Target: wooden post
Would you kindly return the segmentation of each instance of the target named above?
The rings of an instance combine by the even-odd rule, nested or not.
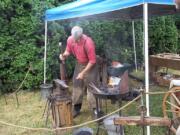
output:
[[[149,126],[168,126],[168,128],[171,124],[171,120],[167,118],[155,117],[145,117],[143,121],[142,120],[140,116],[132,116],[128,117],[124,117],[116,118],[114,120],[114,124],[117,125],[134,125]]]

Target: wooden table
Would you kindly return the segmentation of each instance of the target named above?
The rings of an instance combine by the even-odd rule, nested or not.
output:
[[[180,56],[178,54],[166,53],[161,53],[163,54],[151,55],[150,58],[150,62],[149,60],[150,68],[150,75],[151,79],[153,78],[153,74],[160,68],[158,67],[164,67],[173,69],[178,70],[180,70]]]

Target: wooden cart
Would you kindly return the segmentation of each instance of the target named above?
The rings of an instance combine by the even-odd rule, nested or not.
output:
[[[165,80],[164,75],[165,74],[156,72],[158,71],[160,67],[165,67],[166,69],[170,68],[176,70],[180,70],[180,56],[178,54],[166,53],[161,53],[163,54],[152,55],[151,54],[149,63],[150,67],[150,76],[151,80],[152,80],[162,86],[169,86],[171,80],[170,78],[176,79],[174,78],[180,78],[180,76],[178,75],[174,75],[168,79],[166,79]]]

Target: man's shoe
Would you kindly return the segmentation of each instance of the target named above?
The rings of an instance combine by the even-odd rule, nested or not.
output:
[[[80,113],[81,108],[82,104],[77,104],[73,106],[73,118],[77,117]]]
[[[96,112],[98,111],[94,108],[93,109],[93,115],[92,113],[93,119],[96,119],[102,117],[104,115],[103,111]]]
[[[94,108],[93,107],[92,113],[92,117],[93,119],[97,119],[98,117],[97,110]]]

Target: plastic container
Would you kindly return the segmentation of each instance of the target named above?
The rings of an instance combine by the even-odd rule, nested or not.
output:
[[[119,115],[117,114],[115,114],[103,120],[104,125],[108,133],[108,135],[124,135],[123,127],[122,126],[118,126],[114,125],[114,118],[119,118]]]
[[[53,89],[53,85],[51,84],[42,84],[41,86],[40,84],[41,94],[41,99],[47,99],[47,97],[51,94]]]

